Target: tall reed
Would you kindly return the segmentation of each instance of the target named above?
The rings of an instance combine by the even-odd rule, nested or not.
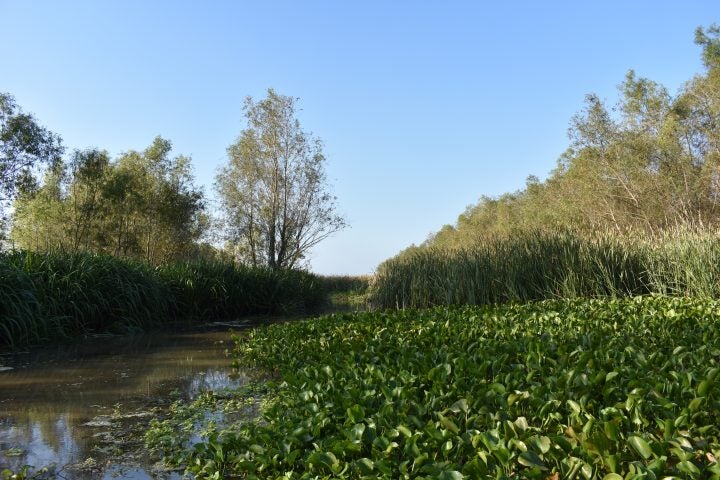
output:
[[[677,231],[649,238],[613,235],[608,233],[582,236],[567,232],[554,234],[528,233],[509,238],[486,241],[471,249],[418,249],[386,261],[379,268],[371,290],[371,303],[378,308],[419,308],[437,305],[517,302],[560,297],[630,296],[654,293],[713,297],[720,294],[720,235],[709,231],[701,232]]]
[[[324,289],[320,278],[307,272],[249,268],[228,263],[208,262],[179,263],[157,267],[100,254],[55,252],[41,253],[17,251],[0,253],[0,345],[22,345],[64,337],[83,336],[91,333],[133,331],[179,322],[230,319],[253,314],[298,314],[317,311],[324,300]]]

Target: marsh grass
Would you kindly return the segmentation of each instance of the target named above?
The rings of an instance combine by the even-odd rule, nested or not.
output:
[[[438,305],[477,305],[510,302],[523,302],[551,298],[600,297],[620,297],[656,293],[671,295],[714,297],[720,295],[720,233],[706,231],[674,231],[651,237],[604,233],[582,236],[567,232],[554,234],[534,233],[519,235],[515,237],[484,242],[471,249],[445,249],[433,248],[417,249],[389,260],[380,266],[370,292],[370,302],[376,308],[420,308]]]
[[[16,251],[0,253],[0,345],[15,346],[95,333],[138,331],[173,323],[232,319],[247,315],[280,314],[302,314],[316,311],[324,302],[324,290],[319,278],[307,272],[249,268],[227,263],[201,261],[166,265],[158,267],[99,254],[54,252],[38,253]]]

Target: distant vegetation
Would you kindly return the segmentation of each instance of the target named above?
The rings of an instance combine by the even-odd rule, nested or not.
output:
[[[222,216],[213,219],[207,211],[204,191],[195,185],[190,156],[171,156],[172,142],[159,136],[143,151],[130,150],[112,159],[107,151],[95,148],[74,151],[66,157],[59,137],[40,125],[32,115],[24,113],[10,94],[0,93],[0,246],[35,251],[96,252],[155,264],[200,258],[229,260],[256,267],[268,266],[274,269],[302,268],[309,249],[347,225],[339,214],[324,171],[325,163],[321,141],[303,130],[295,114],[298,99],[281,95],[269,88],[267,98],[256,102],[248,96],[244,108],[247,126],[228,150],[228,163],[217,176],[216,188],[221,201]]]
[[[720,232],[679,230],[652,237],[621,235],[611,232],[581,235],[574,233],[521,233],[505,238],[489,239],[471,248],[450,249],[434,246],[409,250],[381,265],[376,274],[369,301],[376,308],[417,308],[441,305],[478,305],[508,302],[523,302],[553,298],[565,298],[644,295],[654,293],[659,294],[715,298],[720,296]]]
[[[195,185],[190,157],[172,154],[172,143],[158,135],[143,151],[128,150],[114,158],[102,149],[75,150],[65,157],[60,137],[40,125],[33,115],[23,112],[10,94],[0,93],[0,346],[19,345],[99,333],[137,330],[191,320],[211,321],[260,314],[309,314],[326,306],[329,283],[303,270],[308,250],[346,224],[337,212],[324,171],[325,159],[320,141],[303,131],[295,115],[296,98],[279,95],[270,88],[267,99],[256,102],[248,98],[244,107],[248,126],[228,149],[229,164],[218,177],[217,188],[222,200],[223,218],[210,218],[203,190]]]

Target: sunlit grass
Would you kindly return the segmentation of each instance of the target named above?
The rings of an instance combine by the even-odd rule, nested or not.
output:
[[[669,233],[651,238],[603,234],[580,236],[569,233],[547,234],[525,234],[510,238],[484,242],[471,249],[419,249],[386,261],[378,270],[370,295],[371,304],[378,308],[428,307],[436,305],[473,304],[477,305],[508,302],[522,302],[551,298],[626,296],[654,293],[711,297],[720,295],[720,235],[714,232],[685,232]]]

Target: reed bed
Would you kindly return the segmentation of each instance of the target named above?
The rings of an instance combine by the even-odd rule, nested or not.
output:
[[[512,302],[524,302],[551,298],[618,297],[652,294],[709,297],[720,296],[720,233],[706,231],[700,232],[678,231],[652,237],[624,236],[610,234],[580,235],[565,232],[556,234],[532,233],[484,242],[473,248],[457,249],[423,248],[390,259],[380,266],[371,288],[370,301],[375,308],[422,308],[440,305],[476,305]]]
[[[259,268],[249,268],[227,263],[201,261],[166,265],[158,267],[99,254],[54,252],[44,253],[15,251],[0,253],[0,346],[16,346],[96,333],[137,331],[176,323],[239,318],[246,315],[281,314],[301,314],[317,311],[324,300],[324,289],[319,277],[303,271],[281,271]]]

